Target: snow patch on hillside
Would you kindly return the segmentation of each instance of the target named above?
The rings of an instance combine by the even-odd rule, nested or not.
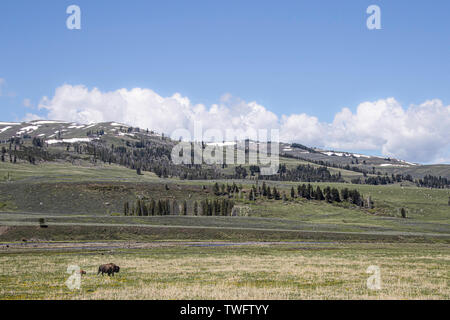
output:
[[[11,126],[6,126],[8,127],[5,127],[1,129],[0,128],[0,133],[2,133],[12,128]]]
[[[401,162],[407,164],[411,166],[416,166],[419,164],[409,162],[402,160],[398,160]]]
[[[51,145],[52,144],[65,143],[69,143],[86,142],[90,142],[95,139],[92,138],[72,138],[68,139],[58,139],[60,140],[54,139],[46,141],[47,144]]]
[[[31,122],[36,125],[53,124],[67,124],[68,122],[61,121],[47,120],[43,121],[45,120],[38,120],[40,121]]]
[[[28,126],[20,129],[16,134],[17,135],[21,135],[25,133],[29,133],[39,129],[40,125],[30,125],[32,126]]]
[[[334,152],[328,151],[330,152],[322,152],[322,154],[329,156],[337,156],[341,157],[346,156],[350,156],[349,154],[338,152]]]
[[[109,125],[113,126],[117,126],[126,127],[130,127],[124,124],[116,123],[114,122]]]
[[[353,154],[354,157],[359,158],[372,158],[370,156],[359,154]]]
[[[126,136],[133,137],[134,139],[135,135],[136,134],[131,133],[128,133],[118,132],[117,135],[120,136]]]
[[[212,143],[207,143],[207,145],[212,146],[222,147],[225,146],[233,146],[237,143],[233,142],[214,142]]]

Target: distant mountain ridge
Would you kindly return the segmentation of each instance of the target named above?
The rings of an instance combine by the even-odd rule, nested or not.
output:
[[[143,138],[155,138],[160,140],[164,135],[145,128],[137,128],[117,122],[108,122],[89,124],[52,120],[36,120],[22,123],[12,122],[0,122],[0,141],[4,143],[13,137],[20,137],[26,139],[40,138],[49,146],[61,144],[87,143],[95,141],[102,141],[106,143],[119,144],[124,141],[138,141]],[[372,156],[356,153],[321,149],[308,147],[297,143],[280,143],[280,154],[284,157],[297,159],[323,165],[341,167],[355,167],[362,168],[366,171],[382,172],[391,174],[404,173],[419,177],[428,174],[450,178],[450,165],[422,165],[397,159]],[[164,138],[166,142],[172,145],[177,142]],[[256,142],[249,142],[255,145]]]

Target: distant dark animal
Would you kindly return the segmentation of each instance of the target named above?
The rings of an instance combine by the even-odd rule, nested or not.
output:
[[[102,277],[105,273],[109,276],[114,276],[114,274],[119,272],[120,271],[120,267],[112,263],[108,263],[110,264],[101,265],[98,270],[98,274],[102,273]]]
[[[87,274],[86,271],[82,270],[80,270],[80,275],[82,276]]]

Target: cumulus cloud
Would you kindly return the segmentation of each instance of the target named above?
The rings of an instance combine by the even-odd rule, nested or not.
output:
[[[64,85],[56,89],[54,97],[50,99],[45,96],[39,104],[39,109],[44,109],[48,111],[47,118],[85,123],[119,121],[143,128],[148,128],[160,132],[170,133],[179,128],[191,129],[194,121],[202,124],[204,129],[216,129],[225,130],[229,128],[246,128],[250,127],[256,129],[271,128],[277,126],[278,119],[276,115],[255,102],[247,103],[229,96],[222,97],[220,103],[207,107],[201,104],[192,104],[190,100],[177,93],[169,97],[163,97],[149,89],[134,88],[130,90],[122,89],[111,92],[102,92],[95,88],[91,90],[83,86]]]
[[[418,105],[413,105],[406,108],[393,98],[361,103],[353,113],[349,108],[344,108],[336,115],[331,123],[321,122],[318,118],[304,114],[283,115],[280,117],[256,102],[247,102],[229,95],[224,95],[219,102],[208,107],[202,104],[194,104],[187,98],[177,93],[169,97],[163,97],[152,90],[139,88],[103,92],[95,88],[90,90],[84,86],[64,85],[56,89],[53,98],[44,97],[39,105],[39,109],[47,111],[47,118],[84,123],[115,121],[170,134],[177,129],[184,128],[192,131],[194,122],[201,123],[204,129],[218,129],[224,132],[228,129],[254,130],[263,129],[279,129],[281,140],[287,142],[298,142],[312,146],[320,146],[340,150],[362,150],[379,152],[386,156],[421,162],[441,161],[449,158],[450,138],[450,106],[445,106],[441,100],[431,100]]]
[[[332,127],[329,145],[336,148],[344,148],[374,150],[380,149],[383,155],[422,162],[432,161],[445,154],[449,151],[450,143],[450,106],[444,106],[441,100],[431,100],[419,105],[413,105],[405,109],[393,98],[372,102],[365,102],[359,105],[354,115],[349,109],[344,109],[336,115],[331,127]]]

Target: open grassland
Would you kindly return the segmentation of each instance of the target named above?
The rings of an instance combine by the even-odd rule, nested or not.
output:
[[[38,165],[0,163],[0,176],[9,177],[9,181],[0,182],[0,212],[0,225],[9,226],[37,226],[39,218],[44,218],[49,226],[112,226],[203,227],[221,228],[295,230],[331,232],[384,233],[422,233],[450,235],[450,207],[448,203],[450,190],[431,189],[393,185],[386,186],[352,185],[345,183],[312,183],[313,188],[331,186],[340,189],[346,188],[357,189],[366,197],[370,196],[376,206],[372,209],[361,209],[345,204],[329,204],[324,201],[308,201],[301,199],[290,199],[291,186],[296,189],[300,182],[265,182],[288,196],[289,201],[262,200],[252,201],[234,199],[237,205],[246,207],[246,217],[183,217],[179,216],[159,217],[121,217],[125,200],[132,203],[139,197],[146,199],[175,199],[180,203],[187,199],[189,211],[187,215],[192,215],[192,200],[213,199],[212,186],[216,181],[196,181],[173,179],[161,179],[150,173],[139,176],[135,171],[114,165],[84,166],[75,166],[65,163],[46,163]],[[235,183],[243,186],[244,198],[248,194],[249,188],[257,181],[243,180],[218,181],[219,184]],[[405,208],[408,219],[401,219],[400,208]],[[51,227],[47,232],[51,234]],[[26,238],[33,238],[33,234]]]
[[[290,198],[290,189],[303,183],[279,182],[265,182],[288,196],[288,201],[234,199],[237,205],[245,208],[246,215],[235,217],[214,217],[192,216],[192,210],[185,216],[121,217],[124,201],[134,202],[137,197],[144,199],[171,198],[180,202],[215,198],[211,186],[217,181],[192,181],[175,179],[161,179],[150,173],[137,175],[135,171],[114,165],[97,165],[73,166],[66,163],[46,163],[37,165],[0,163],[0,286],[0,299],[306,299],[450,299],[450,208],[448,204],[449,190],[434,190],[396,185],[384,186],[354,185],[342,183],[313,183],[313,186],[357,189],[366,197],[370,196],[376,206],[372,209],[362,209],[350,205]],[[81,290],[70,291],[65,285],[68,265],[78,265],[89,273],[83,277]],[[366,270],[371,264],[381,268],[382,288],[378,291],[368,290]],[[98,265],[113,262],[121,266],[121,272],[114,278],[95,276]],[[256,180],[218,181],[216,182],[242,185],[244,198]],[[407,219],[400,218],[399,209],[406,208]],[[88,245],[92,241],[104,241],[99,247]],[[45,228],[39,225],[41,217],[45,219]],[[161,243],[169,240],[175,242],[168,246]],[[288,159],[288,165],[293,167],[295,161]],[[202,241],[199,245],[185,241]],[[248,240],[257,242],[244,245]],[[140,241],[142,245],[129,245]]]
[[[0,299],[243,299],[450,299],[450,248],[443,244],[404,244],[294,243],[273,246],[259,245],[228,247],[216,247],[192,245],[156,246],[150,249],[96,251],[92,250],[56,252],[22,250],[18,249],[0,253]],[[66,272],[68,265],[77,265],[88,272],[83,276],[80,290],[69,290],[64,284],[69,276]],[[375,291],[367,289],[366,283],[369,276],[366,271],[370,265],[380,266],[381,274],[381,290]],[[114,277],[97,276],[96,272],[100,264],[113,262],[121,266],[121,272]]]
[[[152,241],[171,240],[186,241],[184,240],[207,241],[224,240],[222,241],[298,241],[304,239],[319,241],[327,241],[334,240],[350,242],[361,242],[365,241],[376,242],[395,242],[450,243],[450,236],[446,234],[414,233],[400,232],[359,232],[312,230],[259,228],[220,226],[194,226],[158,225],[153,226],[145,225],[118,225],[103,223],[97,224],[69,224],[51,225],[47,228],[41,228],[37,226],[0,226],[0,241],[13,242],[26,242],[37,245],[42,242],[49,241],[91,241],[100,240],[105,241],[118,240],[141,241],[147,242]]]
[[[158,178],[153,174],[145,171],[142,175],[137,175],[135,171],[116,165],[107,165],[100,163],[93,165],[85,162],[83,166],[76,166],[66,162],[47,162],[36,165],[31,165],[27,163],[20,163],[14,164],[3,161],[0,165],[0,181],[6,182],[20,181],[30,183],[57,182],[70,182],[93,181],[118,181],[141,182],[154,181]]]

